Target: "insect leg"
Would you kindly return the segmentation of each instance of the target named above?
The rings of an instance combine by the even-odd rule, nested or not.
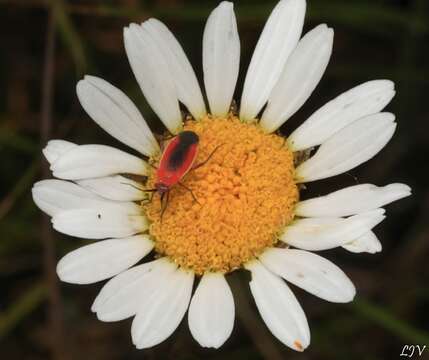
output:
[[[192,197],[193,197],[194,201],[200,205],[201,205],[197,199],[195,195],[192,190],[193,189],[191,189],[182,183],[180,182],[178,182],[178,184],[191,193]]]
[[[218,145],[210,154],[207,158],[207,159],[200,163],[194,166],[193,166],[191,170],[193,170],[197,169],[202,166],[206,164],[211,158],[218,149],[222,146],[224,145],[222,144],[220,145]]]

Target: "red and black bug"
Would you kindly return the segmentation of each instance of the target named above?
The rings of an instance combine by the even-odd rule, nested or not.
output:
[[[183,131],[169,141],[162,154],[156,173],[155,189],[144,190],[150,192],[157,192],[161,198],[161,220],[168,203],[169,194],[171,187],[177,184],[183,187],[190,192],[196,202],[198,202],[191,189],[185,186],[181,181],[188,172],[204,165],[212,156],[219,146],[215,148],[205,161],[199,164],[195,165],[194,164],[198,154],[199,137],[194,131]]]
[[[168,143],[163,152],[156,174],[156,180],[155,187],[159,194],[167,193],[170,187],[180,182],[180,181],[192,167],[198,154],[198,148],[199,138],[197,134],[191,131],[183,131],[176,136]]]

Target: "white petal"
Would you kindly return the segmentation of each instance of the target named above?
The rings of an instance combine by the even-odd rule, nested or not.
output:
[[[147,175],[149,171],[149,167],[146,162],[139,158],[122,151],[115,148],[103,145],[81,145],[67,152],[51,165],[51,169],[55,177],[71,180],[75,180],[88,178],[101,177],[121,173],[128,173],[140,175]]]
[[[131,202],[118,202],[106,200],[79,186],[71,182],[53,179],[39,181],[34,184],[32,191],[34,201],[39,208],[50,216],[53,216],[65,210],[92,208],[90,209],[109,208],[120,210],[132,214],[141,214],[141,208],[137,205]]]
[[[51,164],[54,162],[64,154],[68,151],[78,146],[78,145],[68,141],[62,140],[51,140],[49,141],[48,141],[47,145],[42,151],[49,164]]]
[[[138,82],[147,101],[158,116],[171,133],[176,134],[182,129],[182,122],[176,89],[173,79],[174,74],[170,72],[169,67],[161,51],[155,41],[147,30],[136,24],[130,24],[129,28],[124,28],[124,42],[127,55],[134,74]]]
[[[383,209],[377,209],[361,214],[352,216],[346,219],[340,218],[315,218],[301,219],[296,221],[285,229],[284,233],[280,236],[280,240],[292,246],[306,250],[316,251],[329,249],[344,245],[349,242],[356,239],[369,231],[385,218]]]
[[[161,22],[156,19],[150,19],[145,22],[142,25],[151,35],[162,53],[164,58],[167,63],[172,75],[172,79],[175,85],[178,99],[186,106],[195,119],[203,118],[206,114],[206,109],[200,87],[193,69],[181,46],[169,29]]]
[[[33,199],[36,205],[43,211],[50,216],[52,216],[64,210],[85,207],[97,201],[97,196],[79,186],[73,183],[54,179],[49,179],[37,182],[33,185],[32,192]]]
[[[205,27],[203,41],[203,59],[204,79],[207,96],[212,114],[219,117],[226,116],[229,111],[231,104],[239,72],[240,52],[240,42],[237,29],[237,25],[232,3],[224,1],[210,14]]]
[[[394,87],[394,83],[388,80],[373,80],[355,87],[346,92],[329,102],[313,114],[299,127],[289,136],[288,141],[290,148],[294,151],[303,150],[321,144],[338,131],[358,119],[381,111],[391,100],[395,94]]]
[[[104,80],[93,76],[85,76],[84,80],[79,81],[76,87],[78,97],[82,106],[91,118],[109,134],[125,144],[147,156],[152,156],[160,151],[159,146],[149,127],[140,112],[131,100],[120,90]]]
[[[188,316],[188,321],[190,330],[195,340],[203,347],[208,347],[219,348],[229,337],[233,329],[234,324],[235,310],[233,296],[229,286],[222,274],[206,273],[201,279],[190,304]]]
[[[305,200],[298,203],[295,209],[295,215],[305,217],[339,217],[353,215],[381,207],[392,202],[411,195],[411,191],[410,187],[404,184],[396,183],[381,187],[370,184],[361,184],[352,186],[336,191],[325,196],[321,196],[316,198]]]
[[[343,248],[351,252],[355,253],[359,253],[366,252],[372,254],[376,253],[381,252],[382,246],[376,235],[371,231],[366,233],[360,237],[346,244],[342,245]]]
[[[76,181],[79,185],[107,199],[121,201],[138,201],[146,198],[146,194],[141,190],[142,185],[135,181],[119,175],[104,177],[87,179]]]
[[[310,344],[310,333],[306,317],[301,307],[292,292],[283,280],[269,271],[259,262],[255,260],[244,265],[252,274],[252,279],[250,283],[250,288],[257,307],[265,323],[274,336],[284,344],[295,350],[302,351]]]
[[[296,168],[297,180],[300,182],[309,182],[337,175],[348,171],[365,162],[374,156],[386,145],[393,135],[396,128],[395,118],[393,114],[387,113],[380,113],[360,119],[349,125],[336,133],[324,143],[320,147],[316,154]]]
[[[52,219],[53,227],[58,231],[71,236],[91,239],[118,238],[130,236],[147,230],[148,226],[148,220],[142,215],[129,214],[120,209],[116,209],[107,207],[98,209],[80,209],[66,210],[58,213]]]
[[[352,301],[355,295],[356,291],[353,284],[343,271],[331,262],[320,256],[303,250],[271,248],[265,251],[259,258],[262,263],[271,271],[297,286],[316,296],[328,301],[339,303],[343,303]]]
[[[300,108],[310,96],[319,82],[324,73],[329,61],[332,51],[333,40],[334,32],[324,24],[322,24],[306,34],[300,41],[286,62],[284,69],[276,85],[269,96],[267,107],[261,119],[260,126],[267,132],[272,132],[276,130]]]
[[[269,17],[257,44],[249,66],[245,80],[241,101],[240,112],[240,118],[245,121],[251,121],[256,117],[268,99],[271,92],[278,80],[283,69],[287,59],[294,49],[301,35],[306,8],[306,4],[305,0],[282,0],[276,6]]]
[[[138,349],[146,348],[154,346],[160,343],[170,336],[180,323],[188,307],[191,296],[194,277],[193,272],[188,272],[178,269],[169,277],[165,283],[160,286],[148,297],[143,299],[138,312],[132,323],[131,333],[133,342]]]
[[[123,320],[136,314],[142,303],[147,299],[161,287],[163,287],[177,266],[166,258],[160,258],[160,259],[134,267],[118,275],[105,284],[98,295],[93,304],[91,310],[96,313],[99,320],[109,322]]]
[[[88,284],[104,280],[116,275],[134,265],[150,252],[154,246],[152,241],[146,235],[137,235],[129,238],[105,240],[82,247],[65,255],[59,262],[57,266],[57,273],[60,279],[65,282],[77,284]]]

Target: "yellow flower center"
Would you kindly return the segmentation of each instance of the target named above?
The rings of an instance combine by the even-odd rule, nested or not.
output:
[[[190,269],[199,274],[210,271],[226,273],[238,268],[244,263],[256,257],[266,248],[276,244],[279,231],[293,219],[293,210],[299,196],[298,189],[294,181],[293,153],[288,149],[284,138],[274,134],[266,134],[255,124],[244,123],[231,114],[228,118],[213,118],[208,116],[200,121],[187,120],[184,129],[196,132],[199,137],[199,152],[195,164],[203,163],[217,146],[221,145],[206,164],[190,172],[182,179],[182,183],[193,191],[198,201],[196,202],[189,191],[178,185],[171,187],[168,203],[161,222],[160,213],[161,207],[159,195],[155,194],[151,202],[143,206],[151,225],[149,230],[155,242],[155,250],[160,254],[167,256],[179,265]],[[148,188],[156,182],[154,171],[148,182]]]

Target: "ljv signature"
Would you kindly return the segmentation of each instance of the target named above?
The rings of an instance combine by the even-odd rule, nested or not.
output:
[[[426,348],[426,345],[404,345],[401,352],[400,356],[403,356],[411,358],[412,357],[415,355],[422,356],[422,355]]]

